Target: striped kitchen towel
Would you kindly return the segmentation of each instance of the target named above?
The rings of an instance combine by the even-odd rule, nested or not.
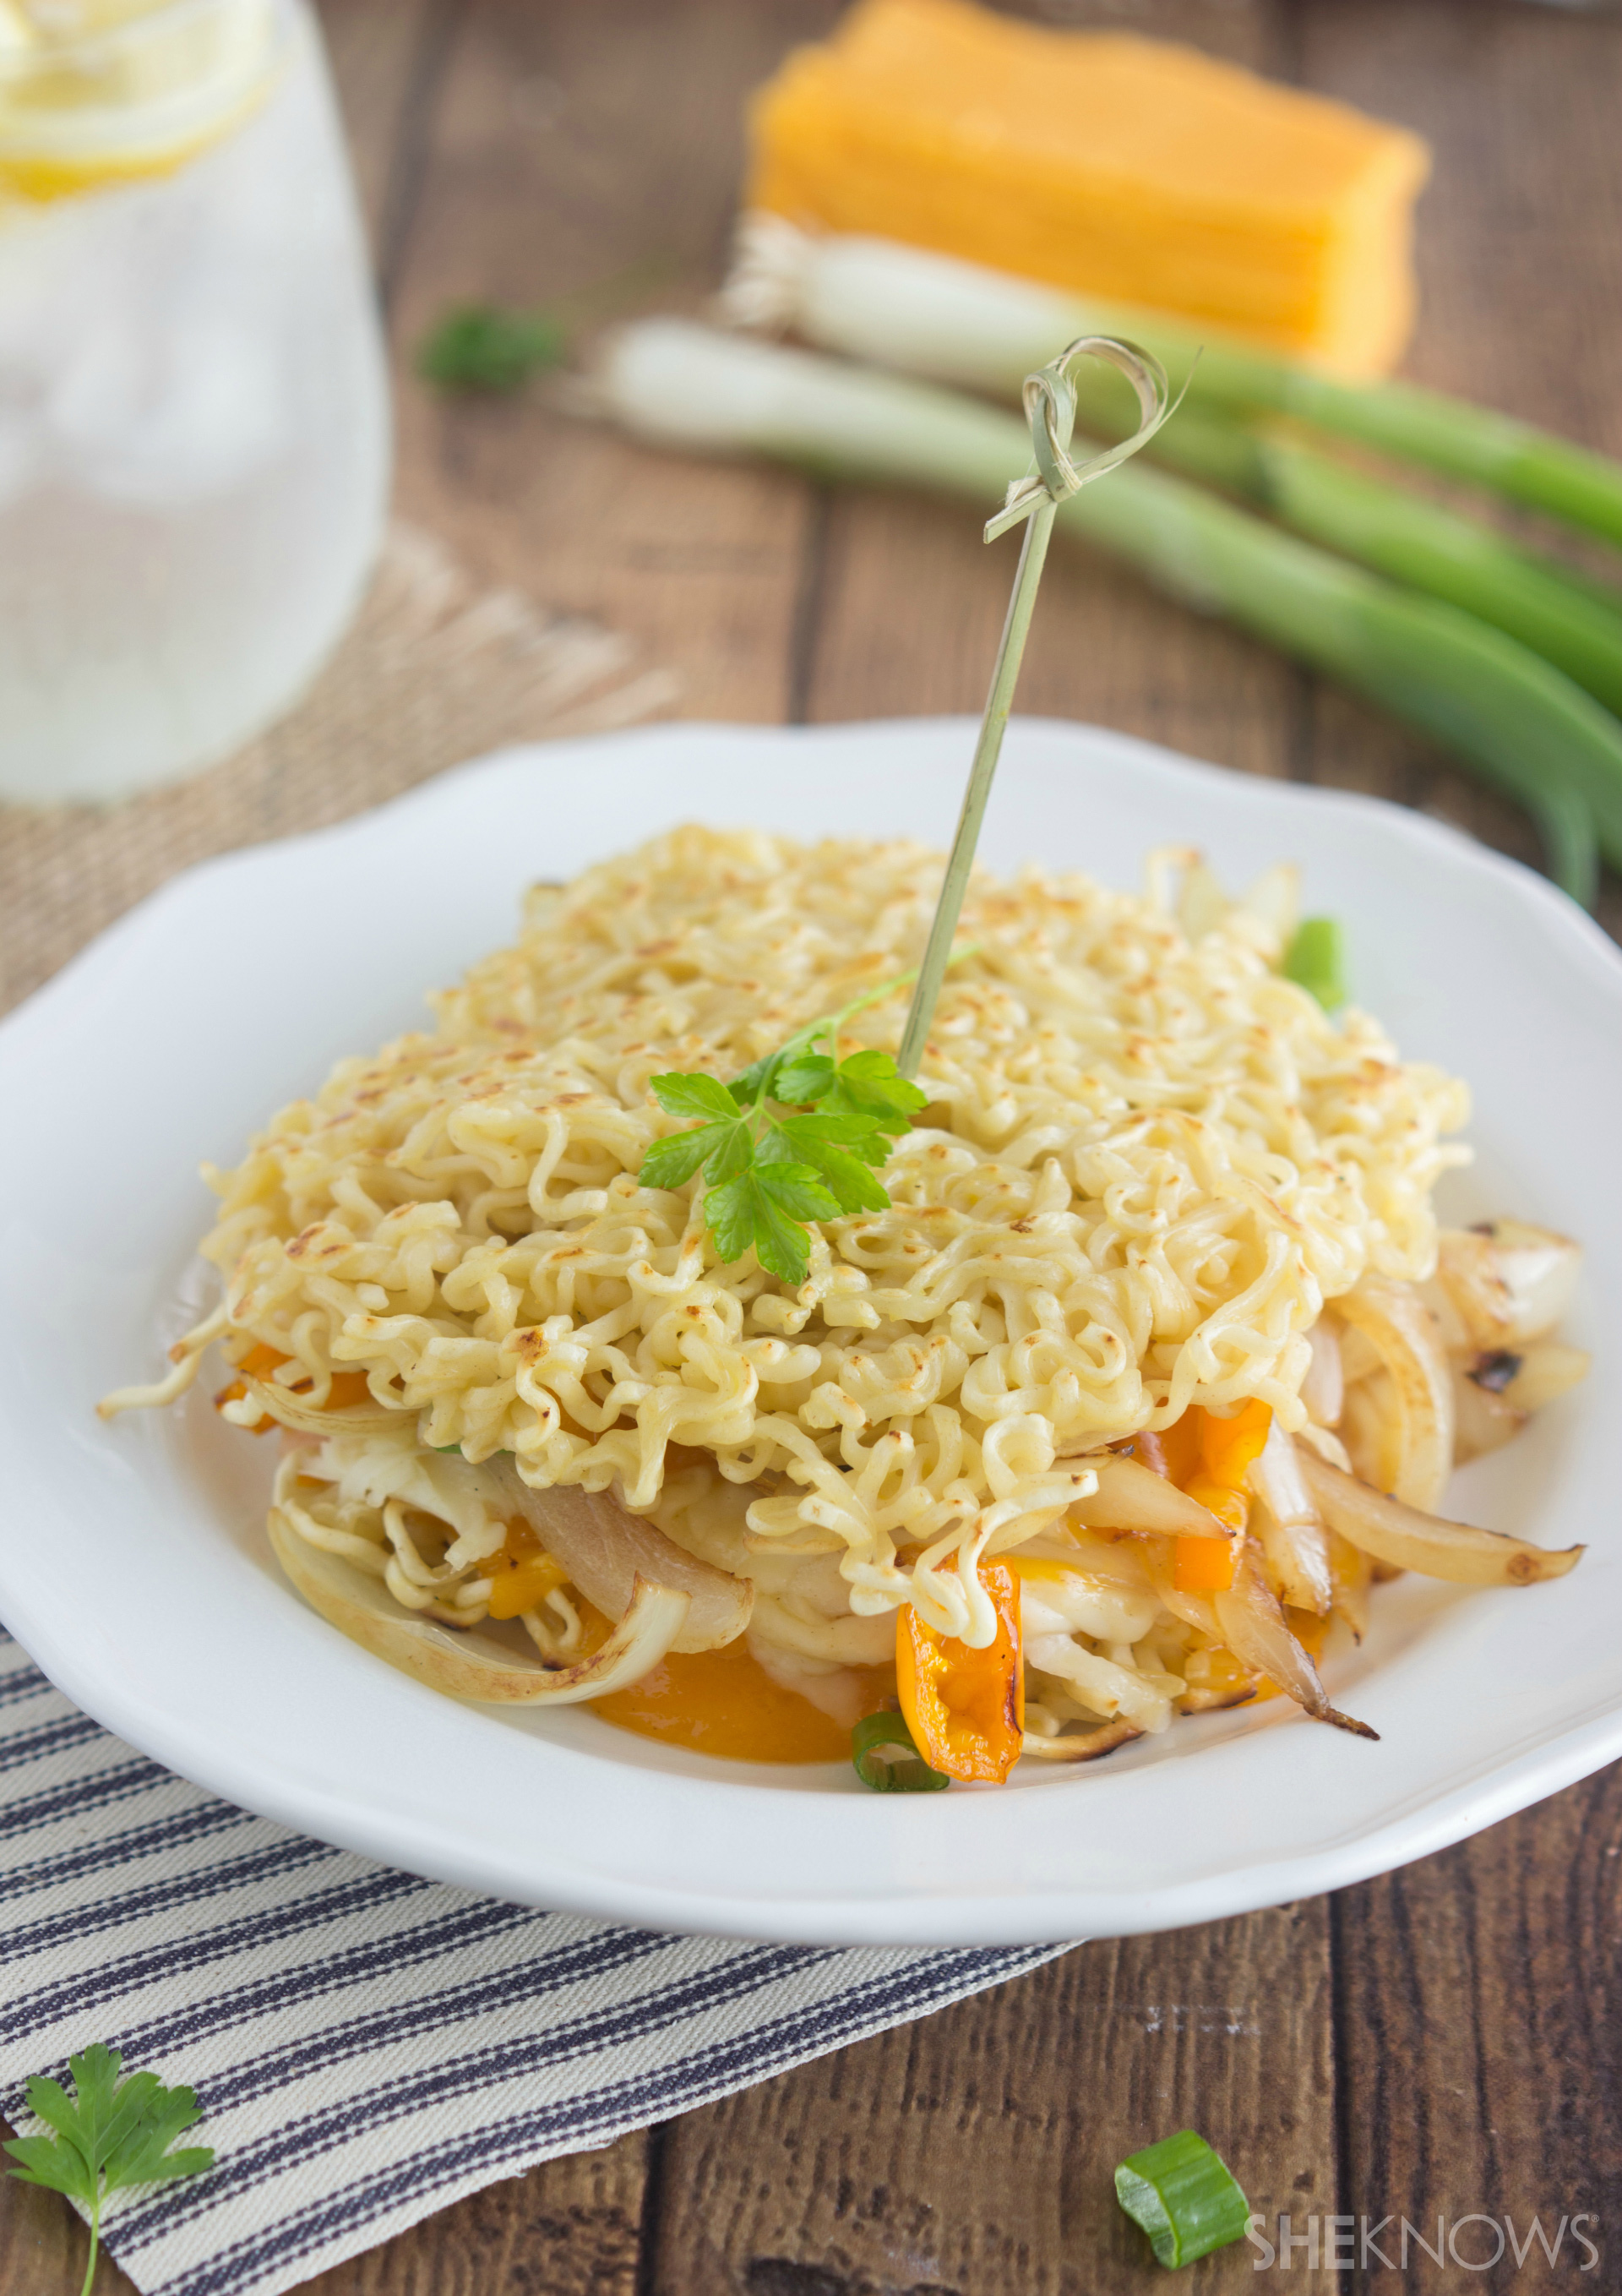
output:
[[[162,1770],[75,1710],[0,1632],[0,2113],[36,2134],[22,2098],[29,2074],[64,2075],[68,2055],[98,2039],[122,2051],[126,2064],[195,2088],[217,2161],[202,2177],[119,2196],[110,2206],[105,2243],[149,2296],[269,2296],[392,2235],[462,2195],[550,2157],[593,2148],[1031,1968],[1063,1948],[844,1950],[667,1936],[516,1907],[386,1868],[248,1815]]]

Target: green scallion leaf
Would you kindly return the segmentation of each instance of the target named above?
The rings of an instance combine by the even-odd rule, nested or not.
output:
[[[932,1792],[947,1787],[951,1779],[925,1764],[901,1715],[892,1712],[880,1712],[863,1718],[852,1730],[853,1765],[861,1782],[873,1791],[883,1792]]]
[[[1115,2182],[1118,2204],[1147,2234],[1158,2262],[1167,2267],[1184,2266],[1243,2236],[1249,2224],[1249,2203],[1225,2163],[1200,2135],[1185,2129],[1131,2156],[1116,2169]]]
[[[1332,1012],[1347,1001],[1348,991],[1345,984],[1343,936],[1338,921],[1325,917],[1304,919],[1292,938],[1280,966],[1284,977],[1308,990],[1326,1012]]]

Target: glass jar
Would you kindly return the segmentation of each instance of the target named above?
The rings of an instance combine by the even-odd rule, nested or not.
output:
[[[287,709],[327,657],[358,603],[383,529],[390,457],[386,370],[367,253],[318,32],[302,0],[0,0],[0,798],[34,802],[110,799],[192,772],[223,757]]]

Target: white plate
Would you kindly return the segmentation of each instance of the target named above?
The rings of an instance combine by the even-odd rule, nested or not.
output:
[[[1466,1595],[1409,1578],[1377,1592],[1377,1630],[1331,1687],[1383,1734],[1372,1746],[1307,1722],[1282,1703],[1184,1722],[1096,1766],[936,1797],[873,1798],[838,1768],[786,1770],[705,1761],[613,1730],[586,1710],[510,1720],[433,1695],[341,1639],[278,1578],[261,1529],[266,1456],[197,1406],[99,1424],[95,1398],[152,1369],[199,1293],[192,1249],[209,1214],[198,1160],[230,1161],[277,1104],[318,1085],[330,1062],[419,1021],[422,992],[512,934],[520,892],[684,818],[810,832],[951,834],[973,728],[962,719],[795,730],[679,726],[504,755],[451,775],[364,820],[196,868],[127,917],[0,1029],[0,1616],[69,1696],[146,1753],[241,1805],[393,1864],[520,1901],[669,1928],[814,1942],[1002,1943],[1172,1928],[1341,1885],[1443,1847],[1622,1753],[1622,1586],[1611,1395],[1614,1318],[1594,1309],[1622,1296],[1622,1205],[1614,1175],[1622,1124],[1622,962],[1597,929],[1537,878],[1408,811],[1202,768],[1118,735],[1038,720],[1013,727],[985,832],[985,857],[1005,868],[1030,857],[1134,885],[1151,845],[1192,840],[1234,887],[1278,857],[1305,863],[1309,908],[1346,921],[1356,989],[1411,1054],[1454,1066],[1476,1087],[1478,1167],[1453,1200],[1455,1214],[1508,1210],[1580,1234],[1589,1250],[1585,1300],[1572,1334],[1598,1352],[1593,1379],[1515,1446],[1459,1479],[1459,1505],[1549,1544],[1593,1543],[1574,1576],[1528,1590]]]

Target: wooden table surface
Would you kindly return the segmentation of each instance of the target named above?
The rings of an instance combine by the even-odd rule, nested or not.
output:
[[[1622,2288],[1622,1772],[1608,1771],[1453,1850],[1338,1895],[1168,1936],[1085,1945],[1034,1975],[614,2146],[495,2186],[315,2284],[324,2296],[1107,2296],[1158,2283],[1111,2196],[1112,2164],[1142,2144],[1192,2122],[1234,2163],[1258,2211],[1408,2219],[1435,2243],[1437,2217],[1587,2218],[1602,2261],[1584,2278],[1578,2245],[1470,2273],[1411,2248],[1409,2272],[1319,2267],[1320,2290]],[[719,276],[738,179],[740,99],[791,43],[826,28],[837,0],[327,0],[324,14],[399,353],[400,504],[487,574],[625,630],[680,677],[686,715],[777,722],[979,709],[1006,597],[1007,564],[961,511],[881,492],[828,496],[791,476],[667,462],[523,402],[438,406],[409,376],[408,348],[447,301],[475,295],[533,304],[658,257],[667,300],[693,306]],[[1614,14],[1480,0],[1044,0],[1051,20],[1116,22],[1184,38],[1413,126],[1434,143],[1438,172],[1421,207],[1422,325],[1411,372],[1622,455],[1622,25]],[[1020,699],[1026,709],[1119,726],[1238,770],[1373,791],[1446,816],[1513,853],[1536,857],[1527,824],[1387,721],[1241,638],[1170,607],[1105,563],[1064,555],[1050,570]],[[6,2182],[0,2189],[0,2296],[66,2296],[83,2273],[83,2233],[58,2201]],[[1257,2284],[1242,2243],[1179,2281],[1196,2296]],[[1479,2226],[1459,2254],[1491,2253]],[[104,2264],[102,2295],[129,2284]]]

